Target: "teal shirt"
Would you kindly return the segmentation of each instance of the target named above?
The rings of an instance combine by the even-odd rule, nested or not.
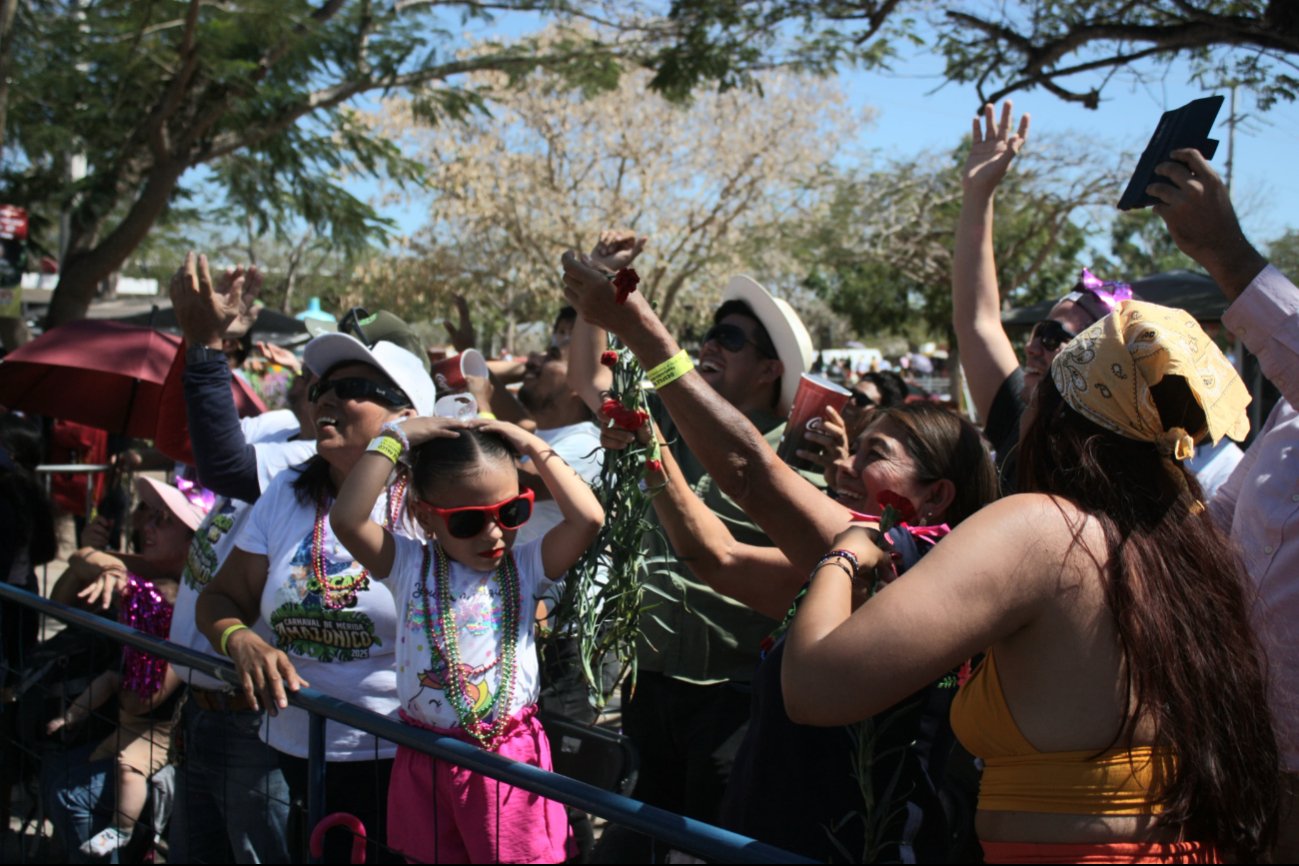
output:
[[[648,516],[655,528],[647,532],[642,543],[645,553],[644,591],[640,621],[641,636],[638,647],[638,668],[697,684],[713,684],[731,681],[751,683],[759,657],[759,644],[779,623],[700,583],[674,552],[653,511]],[[659,400],[651,398],[650,407],[686,479],[705,504],[721,519],[739,542],[760,546],[772,546],[770,539],[728,496],[721,492],[693,453],[689,451]],[[748,416],[774,450],[784,430],[784,421],[767,411]]]

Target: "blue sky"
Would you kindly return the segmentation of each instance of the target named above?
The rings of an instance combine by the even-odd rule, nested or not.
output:
[[[921,150],[950,150],[967,130],[977,104],[977,95],[971,86],[942,85],[941,59],[921,54],[898,62],[894,73],[864,72],[845,74],[842,79],[854,106],[873,106],[877,113],[873,127],[863,130],[861,144],[878,150],[883,156],[902,157]],[[1250,94],[1238,92],[1234,166],[1233,193],[1245,232],[1259,245],[1278,236],[1288,227],[1299,229],[1299,173],[1286,169],[1299,142],[1299,106],[1283,102],[1264,114],[1257,109]],[[1094,141],[1097,147],[1113,153],[1129,152],[1137,156],[1147,143],[1161,112],[1211,93],[1187,83],[1187,70],[1177,63],[1167,75],[1149,75],[1144,84],[1115,80],[1105,88],[1100,109],[1088,110],[1039,90],[1014,94],[1015,112],[1028,111],[1032,116],[1029,147],[1040,133],[1073,134]],[[1212,133],[1221,143],[1212,164],[1222,173],[1226,160],[1228,102],[1224,103]]]
[[[839,77],[853,109],[873,108],[876,119],[862,128],[856,139],[844,142],[846,153],[875,155],[882,159],[903,158],[925,151],[946,152],[955,147],[967,131],[978,99],[972,86],[942,83],[942,59],[921,50],[895,61],[893,71],[846,72]],[[1209,94],[1188,82],[1187,67],[1178,63],[1166,72],[1147,66],[1142,79],[1117,77],[1104,88],[1101,108],[1090,110],[1065,102],[1041,90],[1014,94],[1016,112],[1029,111],[1033,116],[1029,147],[1039,135],[1077,135],[1112,155],[1131,154],[1130,165],[1148,141],[1161,112]],[[1299,143],[1299,106],[1283,103],[1266,112],[1259,111],[1248,91],[1238,94],[1233,195],[1246,234],[1261,247],[1289,228],[1299,229],[1299,172],[1287,170],[1292,152]],[[384,207],[385,214],[397,220],[401,231],[411,233],[421,225],[427,205],[413,195],[403,205]],[[1226,163],[1228,106],[1225,102],[1212,134],[1222,142],[1213,163],[1221,173]],[[512,36],[527,31],[517,20],[504,25],[499,18],[495,24],[466,27],[476,35]],[[1098,232],[1097,243],[1103,246],[1109,239]],[[358,187],[367,194],[376,189],[368,184]]]

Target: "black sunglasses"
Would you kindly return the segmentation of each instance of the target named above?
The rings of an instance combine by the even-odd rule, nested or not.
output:
[[[1040,340],[1043,349],[1049,352],[1054,351],[1077,336],[1066,328],[1059,322],[1055,320],[1047,319],[1039,322],[1035,325],[1030,335],[1029,343],[1035,339]]]
[[[855,390],[851,392],[851,400],[857,408],[862,409],[873,407],[877,405],[876,401],[861,391]]]
[[[322,378],[312,385],[308,392],[309,401],[314,403],[331,390],[335,391],[339,398],[345,400],[362,400],[381,401],[393,407],[411,406],[409,398],[400,390],[368,379],[348,377],[336,379]]]
[[[723,349],[733,353],[741,351],[747,343],[754,346],[760,354],[767,358],[775,358],[774,353],[769,351],[751,338],[743,329],[736,325],[728,323],[720,323],[712,326],[704,335],[701,345],[715,340]]]

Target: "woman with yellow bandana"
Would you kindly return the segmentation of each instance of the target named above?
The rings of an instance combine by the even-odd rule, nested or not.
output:
[[[1277,742],[1270,722],[1262,654],[1249,626],[1244,570],[1203,506],[1200,487],[1183,465],[1200,439],[1244,436],[1249,396],[1233,369],[1192,318],[1180,311],[1130,300],[1083,331],[1054,360],[1031,405],[1020,456],[1020,494],[1004,498],[969,518],[917,566],[852,612],[852,582],[835,562],[818,569],[788,636],[782,682],[789,716],[798,722],[836,726],[867,718],[972,654],[987,654],[952,706],[953,727],[966,746],[985,762],[976,824],[987,860],[1001,862],[1204,862],[1258,859],[1274,832],[1279,787]],[[850,527],[834,545],[855,555],[864,571],[889,565],[865,528]]]

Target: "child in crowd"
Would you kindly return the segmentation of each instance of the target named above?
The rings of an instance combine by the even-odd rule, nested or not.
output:
[[[399,610],[398,683],[404,721],[469,741],[513,759],[551,770],[548,741],[535,715],[539,681],[532,612],[539,588],[565,574],[593,541],[603,521],[603,511],[587,484],[543,440],[510,423],[419,417],[385,428],[347,479],[330,514],[335,535],[376,578],[388,580]],[[561,862],[570,855],[568,826],[563,805],[405,748],[398,749],[389,790],[388,844],[409,858],[423,862]],[[427,544],[396,535],[370,520],[371,509],[395,465],[409,455],[412,465],[410,513],[431,539]],[[529,457],[562,512],[563,520],[541,538],[513,549],[515,531],[532,515],[532,490],[520,492],[515,456]]]
[[[104,672],[45,727],[47,736],[83,721],[112,697],[118,698],[118,728],[90,754],[90,762],[115,758],[115,816],[107,827],[80,845],[83,855],[106,856],[127,845],[147,801],[148,778],[166,765],[182,682],[166,661],[129,646],[123,649],[121,668]],[[119,621],[160,638],[167,638],[184,554],[205,513],[206,502],[198,494],[190,498],[176,488],[147,477],[137,478],[137,491],[148,515],[143,531],[143,548],[138,557],[139,569],[150,577],[139,576],[126,562],[110,553],[83,551],[79,554],[85,562],[99,564],[99,574],[77,593],[88,604],[101,603],[105,607],[116,597]]]

